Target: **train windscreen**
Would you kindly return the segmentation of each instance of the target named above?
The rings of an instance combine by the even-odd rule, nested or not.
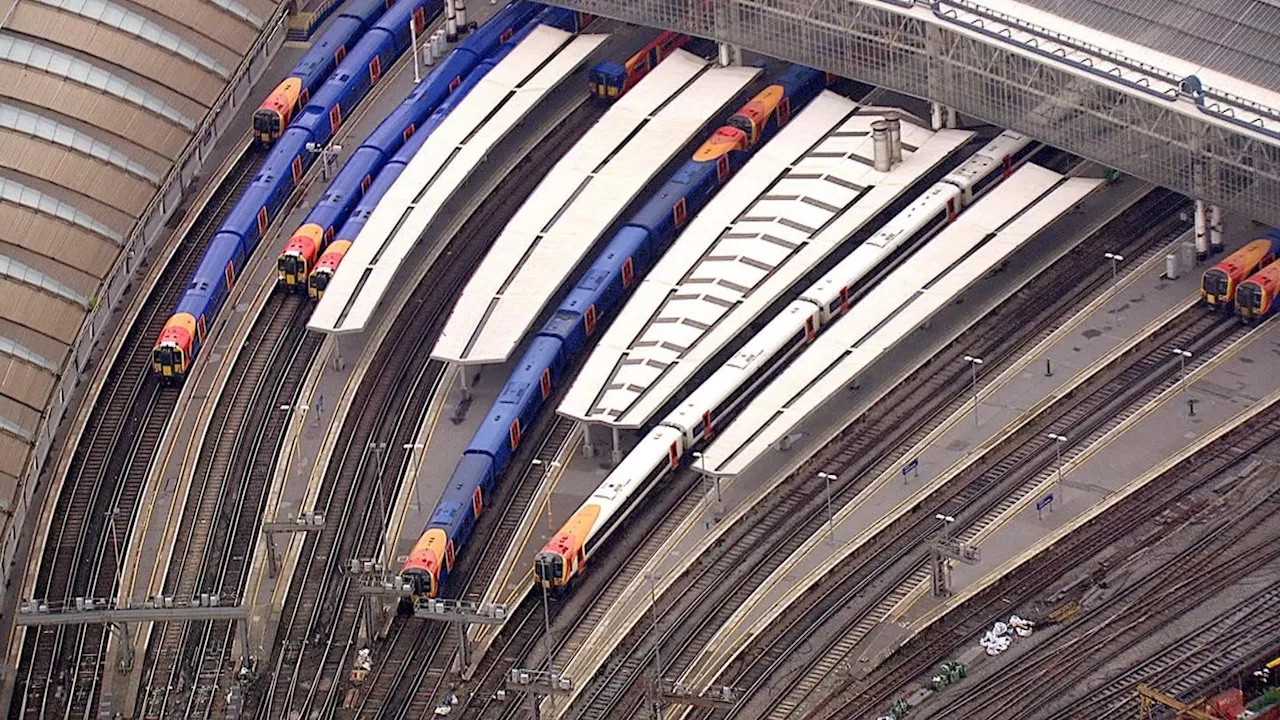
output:
[[[536,566],[535,570],[539,580],[545,582],[553,582],[563,576],[564,561],[560,555],[549,553],[539,553],[536,559]]]
[[[743,132],[749,140],[754,139],[754,127],[750,119],[744,115],[740,114],[735,114],[728,119],[727,123],[728,125]]]
[[[1230,282],[1229,276],[1222,270],[1216,268],[1212,268],[1205,273],[1203,281],[1203,288],[1206,293],[1217,296],[1224,296],[1228,294]]]
[[[277,136],[280,132],[280,116],[273,111],[261,110],[256,112],[253,117],[253,126],[256,132]]]
[[[1249,310],[1257,310],[1261,308],[1263,300],[1262,286],[1252,283],[1241,284],[1237,294],[1236,300],[1238,305]]]

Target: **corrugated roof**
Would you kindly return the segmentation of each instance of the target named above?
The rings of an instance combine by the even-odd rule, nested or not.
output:
[[[1184,59],[1268,89],[1280,91],[1280,4],[1270,0],[1019,0],[1027,5],[1170,55]]]

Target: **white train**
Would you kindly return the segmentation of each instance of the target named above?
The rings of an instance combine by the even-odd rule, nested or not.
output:
[[[711,437],[717,424],[729,421],[737,410],[789,363],[828,323],[847,312],[860,283],[887,258],[907,244],[930,238],[984,191],[1006,177],[1035,150],[1030,138],[1018,133],[1004,132],[927,190],[786,307],[638,443],[535,558],[535,579],[553,588],[564,585],[583,569],[587,559],[671,469],[677,468],[685,452]]]

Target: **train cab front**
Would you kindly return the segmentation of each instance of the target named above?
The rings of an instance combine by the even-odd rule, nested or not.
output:
[[[566,575],[565,571],[568,564],[564,556],[557,552],[548,552],[544,551],[538,553],[535,559],[535,579],[538,584],[549,589],[561,587],[567,583],[569,579]]]
[[[451,544],[443,530],[439,528],[429,528],[411,550],[401,574],[402,578],[410,584],[411,599],[415,605],[424,600],[438,597],[444,563],[448,563],[452,552]]]
[[[306,290],[309,275],[314,266],[315,260],[320,253],[325,231],[316,223],[307,223],[298,228],[286,244],[278,259],[278,281],[292,291],[302,292]]]
[[[264,145],[268,145],[277,140],[290,121],[293,110],[297,106],[302,89],[300,78],[290,77],[281,82],[263,102],[253,115],[252,120],[253,135],[258,142]]]
[[[760,132],[770,117],[783,101],[785,92],[783,87],[779,85],[771,85],[758,93],[727,121],[728,125],[738,129],[746,134],[748,146],[753,146],[758,142]],[[779,125],[784,124],[789,118],[779,117]]]
[[[340,240],[331,244],[329,248],[316,263],[307,281],[307,292],[311,298],[318,301],[323,297],[325,291],[332,280],[337,268],[351,245],[350,241]]]
[[[745,150],[748,146],[749,134],[738,127],[730,125],[725,125],[717,129],[695,152],[692,158],[695,162],[714,162],[725,156],[730,152],[736,150]]]
[[[626,75],[624,68],[616,62],[604,62],[598,64],[591,69],[588,76],[590,92],[599,98],[608,101],[616,100],[622,94]]]
[[[1230,275],[1227,271],[1219,267],[1212,267],[1203,274],[1201,293],[1204,300],[1211,306],[1218,308],[1226,308],[1231,304],[1234,284]]]
[[[1265,314],[1269,308],[1270,304],[1267,292],[1259,282],[1247,281],[1240,284],[1235,297],[1235,306],[1238,315],[1247,322],[1255,321]]]
[[[184,380],[191,358],[195,327],[195,321],[190,314],[181,313],[171,318],[162,331],[153,349],[153,372],[165,382],[177,384]]]
[[[562,588],[585,568],[586,554],[586,543],[600,518],[601,508],[596,503],[589,503],[578,510],[546,544],[535,558],[534,574],[537,583],[549,589]]]

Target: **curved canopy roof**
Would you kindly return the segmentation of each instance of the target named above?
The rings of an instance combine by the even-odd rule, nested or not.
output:
[[[134,225],[275,10],[278,0],[0,0],[0,512],[6,513],[28,459],[31,444],[82,323]]]

